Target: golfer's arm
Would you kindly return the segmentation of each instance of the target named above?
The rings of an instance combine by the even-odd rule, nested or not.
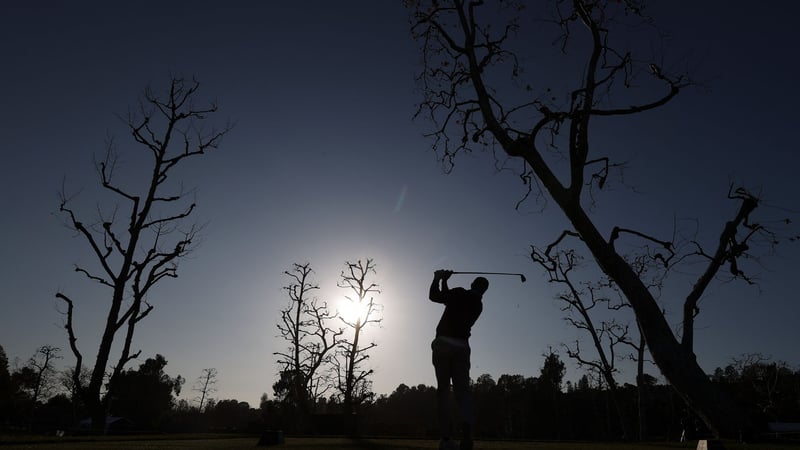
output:
[[[439,283],[439,279],[436,278],[435,277],[430,286],[429,293],[429,299],[434,302],[441,303],[443,302],[443,292],[440,288]],[[447,286],[446,281],[442,281],[443,288],[446,290]]]

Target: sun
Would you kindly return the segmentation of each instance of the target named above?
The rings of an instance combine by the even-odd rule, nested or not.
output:
[[[363,299],[359,304],[357,296],[356,298],[349,297],[343,297],[338,301],[337,310],[340,316],[346,321],[354,324],[359,318],[362,323],[366,320],[366,316],[368,312],[368,308],[369,299]]]

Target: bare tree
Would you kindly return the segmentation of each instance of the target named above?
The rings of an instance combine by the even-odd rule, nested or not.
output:
[[[743,385],[749,385],[746,389],[742,389],[750,402],[758,409],[759,413],[773,421],[779,421],[779,416],[775,413],[781,399],[786,397],[785,388],[786,384],[784,380],[791,379],[792,371],[784,361],[771,361],[771,358],[759,353],[748,353],[732,359],[733,373],[738,374],[737,381]]]
[[[517,52],[529,48],[535,26],[520,27],[521,2],[493,2],[454,0],[407,0],[413,10],[412,31],[423,51],[423,67],[418,80],[423,94],[417,115],[423,115],[433,123],[434,148],[449,171],[459,154],[478,149],[494,149],[504,168],[516,170],[527,191],[525,198],[550,199],[562,210],[572,227],[567,236],[579,239],[592,255],[602,272],[614,281],[632,307],[653,359],[663,375],[715,434],[735,437],[750,424],[729,396],[714,387],[695,359],[692,349],[693,318],[697,311],[695,302],[723,267],[728,267],[732,277],[748,279],[739,264],[749,253],[748,241],[760,237],[770,238],[768,231],[750,218],[760,200],[743,189],[732,189],[730,198],[740,203],[740,210],[724,227],[716,251],[708,254],[698,242],[694,255],[706,258],[707,266],[686,298],[682,341],[675,335],[652,291],[618,249],[624,239],[637,240],[669,252],[673,243],[625,226],[615,226],[607,237],[587,213],[615,170],[624,165],[592,143],[592,130],[613,119],[644,113],[669,103],[692,82],[683,74],[672,74],[654,59],[634,54],[617,44],[633,41],[614,38],[615,34],[650,24],[638,0],[556,0],[552,23],[558,28],[562,50],[579,48],[582,61],[567,61],[579,77],[576,86],[562,95],[539,83],[551,61],[539,65],[528,80]],[[557,72],[561,82],[566,82],[562,72]]]
[[[615,376],[619,371],[616,366],[617,360],[628,359],[637,364],[637,389],[638,437],[641,441],[646,434],[644,394],[651,381],[644,372],[647,346],[637,321],[635,336],[629,323],[617,316],[623,311],[630,311],[630,307],[615,282],[604,275],[595,275],[599,280],[576,280],[584,259],[575,249],[560,249],[560,245],[569,232],[565,232],[545,249],[532,246],[531,258],[545,270],[549,277],[549,281],[565,285],[567,289],[557,296],[565,305],[562,310],[571,314],[565,318],[570,325],[589,334],[598,359],[587,358],[581,351],[579,340],[572,346],[566,345],[568,356],[595,373],[604,380],[619,418],[624,440],[633,437],[626,410],[620,402],[617,393],[618,384]],[[670,245],[660,244],[661,250],[655,252],[646,247],[624,257],[642,280],[651,292],[660,293],[675,254]],[[617,349],[621,346],[628,348],[632,351],[624,355]]]
[[[56,385],[57,378],[56,376],[57,372],[54,366],[55,361],[63,358],[60,356],[61,348],[49,345],[43,345],[37,349],[33,356],[28,360],[27,365],[32,371],[35,376],[32,388],[32,399],[35,408],[36,403],[43,398],[50,396]]]
[[[354,263],[347,261],[337,284],[354,295],[345,297],[347,301],[352,303],[352,310],[357,312],[350,317],[340,315],[341,322],[353,333],[341,340],[333,362],[337,378],[336,388],[343,401],[345,411],[349,414],[356,412],[359,406],[372,397],[370,376],[374,371],[365,367],[370,351],[378,345],[374,342],[364,343],[364,329],[371,324],[379,325],[382,320],[382,306],[374,301],[373,294],[380,293],[379,286],[369,280],[369,276],[377,274],[376,267],[372,259],[367,257],[366,261],[359,260]]]
[[[54,360],[61,359],[60,348],[48,345],[44,345],[36,349],[35,353],[26,361],[25,365],[16,370],[12,376],[18,385],[21,391],[25,393],[30,402],[30,408],[26,408],[27,412],[23,414],[32,426],[35,417],[36,411],[39,402],[51,396],[56,385],[56,371],[54,367]]]
[[[281,389],[285,391],[287,399],[298,408],[303,416],[313,411],[316,401],[324,395],[330,387],[330,382],[325,372],[332,359],[333,353],[343,332],[343,328],[333,329],[329,324],[337,315],[329,311],[327,303],[316,298],[312,294],[320,288],[311,278],[313,271],[309,263],[302,264],[294,263],[291,270],[283,272],[292,280],[284,288],[290,299],[288,306],[281,310],[281,319],[277,326],[281,336],[289,345],[285,351],[275,352],[281,373]]]
[[[40,401],[51,396],[56,385],[56,376],[57,372],[54,366],[55,360],[61,359],[60,352],[60,348],[48,345],[44,345],[36,349],[34,354],[19,371],[17,375],[22,380],[24,389],[29,392],[31,402],[30,415],[28,419],[32,427],[35,418],[36,410]]]
[[[549,276],[549,281],[563,285],[567,288],[557,296],[564,305],[561,309],[569,314],[564,318],[571,326],[589,335],[592,344],[598,358],[587,357],[581,350],[579,339],[572,345],[564,344],[569,357],[577,362],[579,366],[586,367],[602,376],[607,386],[619,420],[624,440],[631,439],[630,425],[625,409],[619,400],[618,387],[615,375],[618,371],[616,367],[617,357],[615,350],[620,343],[628,340],[628,328],[613,317],[602,319],[596,324],[592,313],[598,309],[609,311],[618,311],[628,305],[603,294],[603,287],[609,283],[585,282],[579,283],[572,279],[573,272],[579,267],[581,258],[574,250],[549,253],[543,252],[534,247],[531,254],[532,259],[544,268]]]
[[[211,395],[217,391],[216,385],[218,381],[217,379],[218,373],[217,368],[206,368],[202,370],[202,374],[197,379],[192,390],[199,393],[197,400],[199,402],[198,411],[202,412],[206,401],[210,398]]]
[[[227,126],[221,130],[203,127],[202,123],[217,110],[216,104],[198,108],[193,102],[200,85],[197,81],[172,78],[164,95],[147,88],[137,110],[128,113],[127,125],[137,149],[144,151],[144,170],[133,182],[117,179],[120,157],[113,142],[108,144],[104,157],[95,163],[103,192],[113,199],[105,209],[98,203],[96,217],[88,221],[81,220],[71,205],[71,198],[62,190],[60,210],[66,217],[67,225],[86,240],[97,266],[76,265],[75,271],[110,291],[107,316],[88,385],[82,385],[79,376],[84,367],[84,357],[78,345],[74,319],[75,301],[63,291],[55,295],[66,305],[65,324],[71,349],[76,359],[74,379],[83,400],[90,412],[94,429],[102,429],[108,400],[100,396],[108,370],[111,384],[129,361],[137,357],[141,352],[131,350],[136,326],[154,309],[149,299],[152,288],[163,279],[177,277],[178,261],[194,249],[200,226],[186,223],[196,208],[183,186],[171,179],[174,169],[189,159],[197,157],[218,146],[223,136],[231,129]],[[109,367],[113,343],[120,332],[124,337],[116,363]]]

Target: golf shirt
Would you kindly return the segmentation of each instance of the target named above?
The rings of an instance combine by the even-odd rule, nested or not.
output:
[[[482,311],[482,296],[473,291],[458,287],[441,292],[441,301],[432,301],[445,304],[445,309],[437,326],[436,331],[436,337],[448,337],[466,340],[471,336],[471,328],[477,320]]]

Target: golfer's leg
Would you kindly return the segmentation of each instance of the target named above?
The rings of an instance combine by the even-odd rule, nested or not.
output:
[[[437,408],[440,437],[444,439],[452,436],[452,425],[449,410],[450,380],[452,376],[452,359],[447,345],[434,339],[432,346],[432,357],[437,383]]]
[[[462,432],[465,438],[471,438],[472,431],[472,427],[474,420],[474,410],[473,403],[469,381],[470,357],[470,351],[468,347],[459,351],[453,363],[453,387],[457,403],[459,408],[462,424]]]

